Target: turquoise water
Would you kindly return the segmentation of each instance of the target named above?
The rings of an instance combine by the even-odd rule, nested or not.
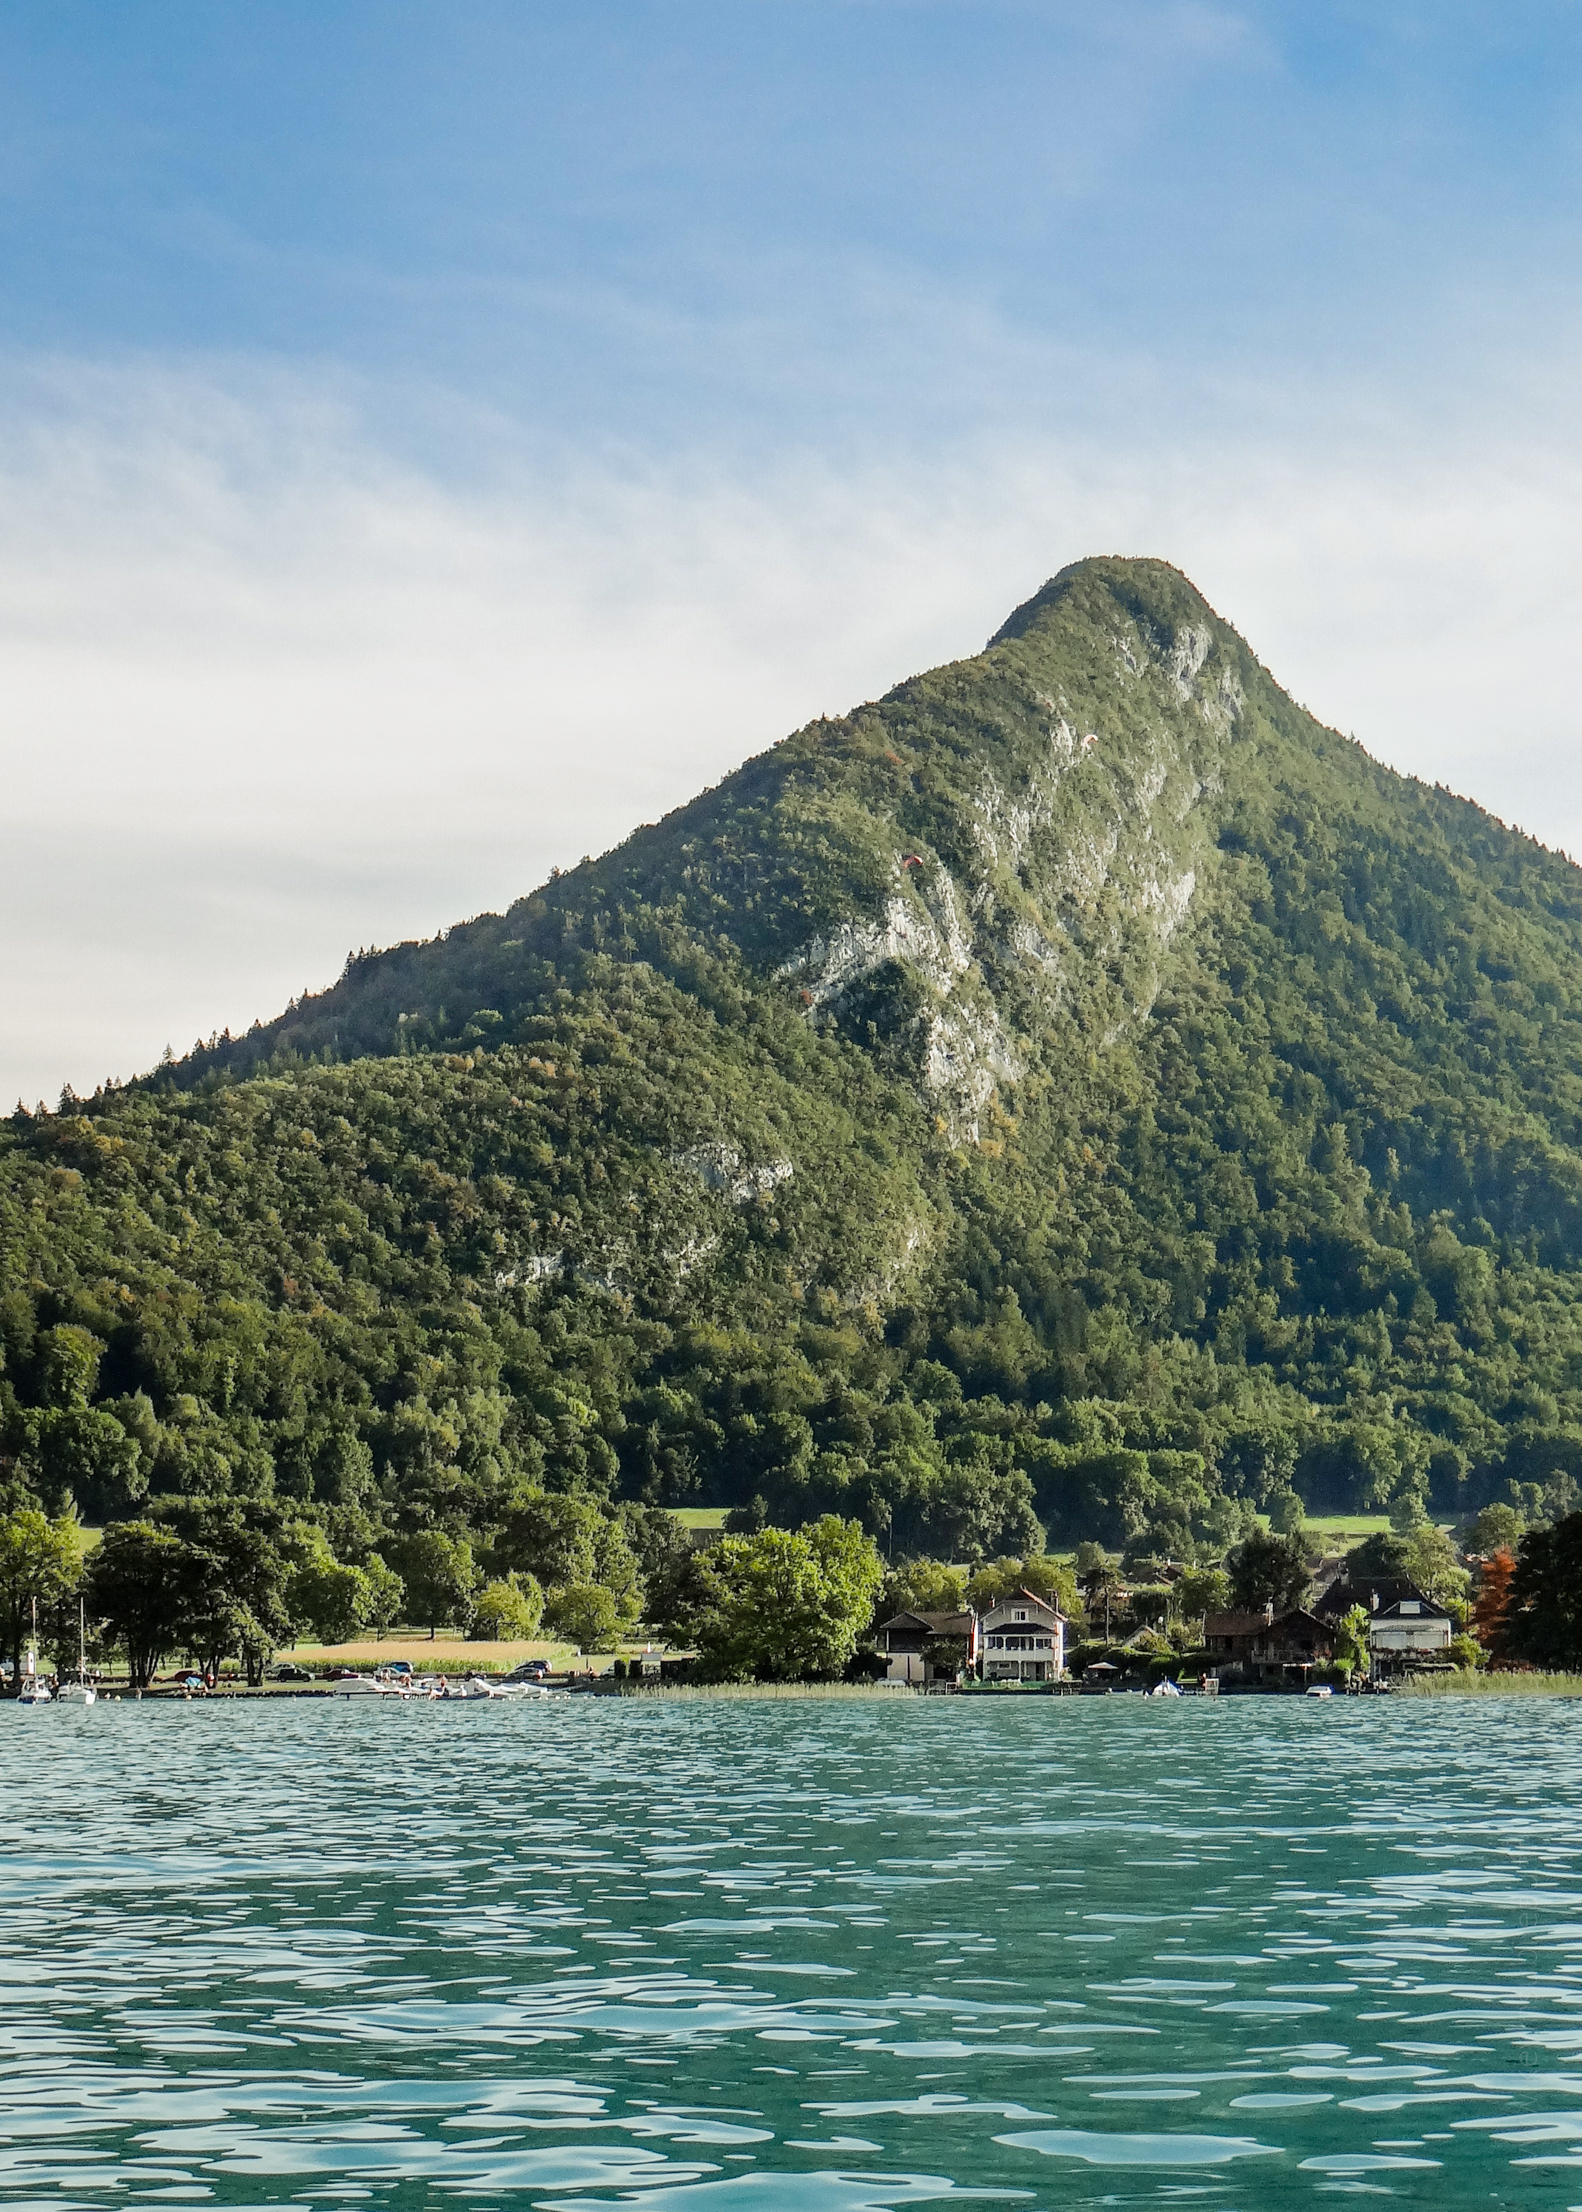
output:
[[[1010,2204],[1279,2208],[1348,2193],[1425,2206],[1582,2205],[1582,1706],[1558,1702],[940,1701],[580,1701],[371,1710],[321,1701],[0,1711],[0,1931],[6,2059],[0,2075],[0,2191],[30,2212],[151,2203],[722,2212],[856,2212],[977,2194]]]

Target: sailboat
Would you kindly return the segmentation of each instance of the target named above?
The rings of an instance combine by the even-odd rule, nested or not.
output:
[[[79,1598],[79,1668],[77,1681],[61,1684],[52,1692],[37,1671],[37,1601],[32,1600],[32,1637],[24,1656],[22,1684],[17,1701],[26,1707],[54,1702],[93,1706],[97,1701],[97,1691],[88,1678],[85,1647],[85,1604]]]
[[[85,1650],[85,1600],[79,1596],[79,1670],[77,1682],[60,1683],[55,1693],[56,1701],[91,1706],[97,1702],[97,1691],[88,1678]]]
[[[37,1672],[37,1602],[35,1597],[32,1603],[32,1629],[31,1638],[24,1655],[22,1682],[17,1701],[20,1705],[29,1706],[52,1702],[52,1694]]]

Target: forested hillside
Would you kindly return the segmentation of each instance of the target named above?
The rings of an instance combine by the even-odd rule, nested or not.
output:
[[[13,1487],[98,1520],[193,1497],[287,1501],[352,1562],[430,1528],[496,1555],[511,1514],[543,1490],[658,1504],[739,1504],[795,1524],[830,1510],[862,1521],[892,1553],[968,1558],[1087,1537],[1185,1555],[1232,1540],[1253,1507],[1387,1505],[1415,1495],[1451,1512],[1582,1468],[1582,872],[1453,796],[1395,776],[1296,707],[1183,578],[1157,563],[1092,560],[1065,572],[1015,614],[984,652],[798,734],[621,848],[434,942],[353,957],[339,983],[243,1039],[218,1038],[144,1082],[8,1122],[0,1136],[0,1438]]]

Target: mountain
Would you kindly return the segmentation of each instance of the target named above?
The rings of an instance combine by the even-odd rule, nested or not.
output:
[[[17,1481],[103,1516],[151,1494],[272,1493],[321,1514],[351,1555],[393,1523],[442,1526],[485,1543],[523,1489],[857,1515],[896,1549],[966,1556],[1082,1535],[1159,1551],[1224,1546],[1258,1504],[1281,1514],[1422,1499],[1455,1512],[1522,1484],[1562,1492],[1582,1461],[1582,871],[1451,794],[1393,774],[1296,705],[1180,573],[1156,562],[1092,559],[1061,572],[981,652],[796,734],[622,847],[434,940],[351,957],[339,982],[241,1039],[217,1038],[143,1082],[6,1124],[0,1139],[0,1429]]]

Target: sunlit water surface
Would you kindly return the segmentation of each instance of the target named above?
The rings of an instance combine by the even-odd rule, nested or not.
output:
[[[1343,2192],[1430,2206],[1582,2206],[1582,1714],[1579,1704],[917,1700],[592,1700],[386,1709],[319,1701],[0,1710],[5,2066],[0,2076],[0,2185],[10,2203],[56,2212],[121,2203],[541,2207],[547,2212],[857,2212],[971,2195],[1014,2204],[1280,2208]]]

